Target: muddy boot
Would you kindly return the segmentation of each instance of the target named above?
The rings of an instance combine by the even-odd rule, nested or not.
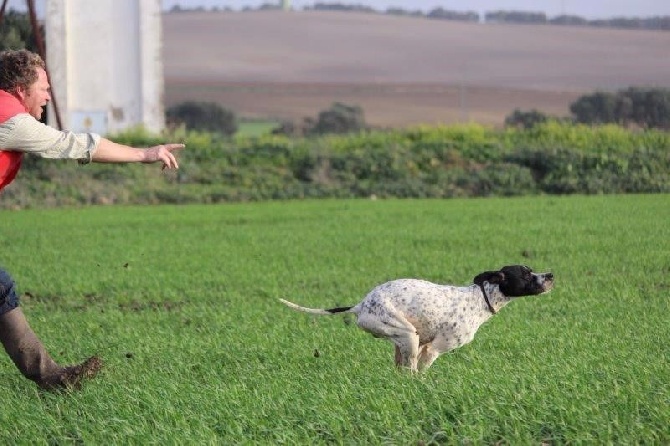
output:
[[[73,388],[78,388],[82,379],[94,377],[102,366],[101,360],[95,356],[90,358],[79,365],[63,367],[54,362],[40,341],[30,327],[21,309],[17,308],[0,315],[0,340],[11,359],[24,376],[33,381],[42,388],[50,390]]]

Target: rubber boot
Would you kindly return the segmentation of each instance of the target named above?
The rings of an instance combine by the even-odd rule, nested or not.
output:
[[[82,379],[94,377],[103,365],[101,361],[96,355],[78,365],[63,367],[54,362],[40,341],[30,327],[20,307],[18,307],[10,311],[0,315],[0,340],[8,354],[16,366],[25,377],[35,382],[39,387],[49,390],[76,388],[80,386]]]

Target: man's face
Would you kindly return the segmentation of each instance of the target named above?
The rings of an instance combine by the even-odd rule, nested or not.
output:
[[[45,69],[37,68],[38,80],[27,89],[20,93],[22,93],[23,104],[29,114],[39,120],[41,117],[43,111],[43,107],[51,100],[50,91],[50,87]]]

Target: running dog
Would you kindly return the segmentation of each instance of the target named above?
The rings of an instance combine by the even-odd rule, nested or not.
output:
[[[477,275],[473,280],[473,285],[461,287],[449,285],[441,285],[418,279],[400,279],[387,282],[372,289],[360,303],[354,306],[325,309],[318,309],[303,307],[283,299],[279,300],[295,310],[318,315],[330,315],[340,313],[352,313],[357,315],[357,326],[377,337],[387,339],[395,344],[395,362],[397,366],[407,367],[413,372],[426,369],[442,354],[471,342],[478,328],[515,297],[538,295],[551,291],[555,280],[552,273],[534,273],[531,268],[522,265],[504,266],[500,271],[487,271]]]

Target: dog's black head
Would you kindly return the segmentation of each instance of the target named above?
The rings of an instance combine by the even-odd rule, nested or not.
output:
[[[514,297],[536,295],[546,292],[552,289],[554,281],[553,273],[533,273],[531,268],[523,265],[504,266],[500,271],[489,271],[481,273],[474,278],[474,283],[482,287],[485,282],[498,285],[500,290],[505,296]]]

